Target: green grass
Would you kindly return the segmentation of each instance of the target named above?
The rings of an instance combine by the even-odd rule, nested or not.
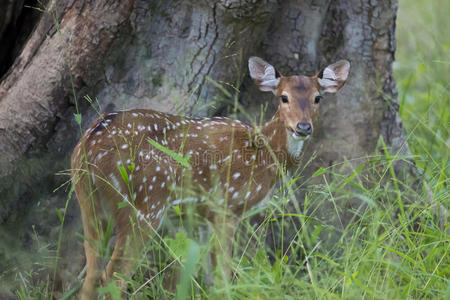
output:
[[[154,235],[144,251],[148,254],[140,259],[138,269],[133,278],[128,278],[130,299],[187,299],[443,299],[450,299],[450,256],[449,223],[440,216],[439,207],[450,207],[448,188],[449,165],[450,77],[450,34],[449,1],[401,0],[397,26],[397,59],[394,69],[399,92],[400,112],[408,138],[409,147],[419,170],[428,186],[419,191],[405,188],[392,171],[393,153],[377,153],[348,176],[344,176],[342,170],[347,164],[338,165],[317,171],[313,178],[299,187],[305,194],[305,200],[293,209],[289,202],[293,195],[291,182],[283,181],[287,188],[277,191],[266,207],[250,211],[239,225],[232,259],[219,252],[219,266],[226,263],[236,273],[232,280],[224,280],[219,271],[213,272],[208,261],[208,254],[221,238],[212,234],[204,241],[195,229],[196,218],[181,219],[177,216],[189,211],[189,207],[174,207],[172,213],[174,217],[163,227],[164,235]],[[368,207],[364,210],[353,209],[357,217],[351,220],[329,220],[320,214],[322,207],[332,207],[337,215],[344,210],[342,203],[357,198]],[[47,298],[52,285],[48,281],[32,286],[23,278],[21,288],[16,292],[20,299]],[[117,295],[118,291],[114,283],[100,289],[101,294]],[[265,213],[264,221],[256,223],[250,218],[263,209]],[[316,177],[325,179],[319,184],[314,181]],[[67,290],[66,297],[70,296],[75,290]],[[268,240],[273,249],[267,248]]]
[[[450,10],[450,3],[446,1],[414,1],[414,5],[405,0],[400,2],[397,31],[397,51],[396,56],[397,60],[394,66],[395,77],[397,82],[399,91],[400,113],[409,137],[409,146],[413,153],[420,156],[415,161],[425,172],[428,180],[436,176],[441,176],[441,171],[447,172],[444,176],[448,177],[450,136],[449,132],[450,118],[450,38],[448,31],[450,20],[446,13]]]

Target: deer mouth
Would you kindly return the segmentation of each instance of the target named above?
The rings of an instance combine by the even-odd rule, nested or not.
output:
[[[296,132],[298,131],[291,129],[293,128],[288,127],[288,134],[289,134],[295,139],[301,139],[305,140],[309,138],[309,135],[299,132]]]

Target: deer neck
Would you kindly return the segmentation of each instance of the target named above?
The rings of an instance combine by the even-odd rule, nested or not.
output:
[[[281,120],[279,110],[274,115],[272,119],[264,124],[261,128],[261,133],[264,137],[266,141],[265,147],[269,148],[265,151],[273,151],[276,156],[279,163],[289,168],[293,167],[298,159],[303,148],[304,143],[306,139],[295,138],[291,132],[287,130],[283,121]]]

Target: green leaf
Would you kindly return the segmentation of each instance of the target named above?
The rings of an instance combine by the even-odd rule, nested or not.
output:
[[[100,295],[105,295],[109,294],[113,300],[119,300],[121,299],[120,294],[120,289],[116,286],[115,281],[111,281],[108,285],[103,287],[99,287],[97,290]]]
[[[183,255],[186,259],[180,274],[180,278],[176,288],[176,292],[175,299],[178,300],[190,299],[192,297],[188,297],[191,286],[190,282],[197,269],[198,263],[200,259],[200,248],[198,244],[191,240],[188,240],[187,246],[184,250]]]
[[[188,247],[188,244],[191,242],[187,236],[184,232],[177,232],[174,239],[170,238],[167,238],[166,241],[167,245],[176,256],[182,256],[186,251]]]
[[[298,176],[300,177],[296,177],[290,180],[287,184],[280,187],[275,193],[277,194],[288,187],[292,186],[293,185],[298,181],[303,178],[301,177],[303,176]]]
[[[274,263],[272,267],[272,274],[273,278],[277,283],[280,282],[280,281],[282,277],[282,269],[280,260],[277,259]]]
[[[117,167],[124,182],[128,185],[129,183],[129,179],[128,174],[125,168],[125,167],[120,165],[120,166]]]
[[[173,208],[177,215],[180,216],[182,215],[182,212],[179,205],[175,205],[174,207],[173,205]]]
[[[319,225],[313,225],[314,229],[311,234],[311,238],[310,236],[312,242],[315,242],[319,240],[319,236],[323,229],[323,226]]]
[[[363,164],[357,168],[351,175],[346,178],[344,185],[354,180],[352,179],[354,178],[361,173],[362,169],[363,170],[365,166],[365,164]]]
[[[63,223],[64,217],[62,211],[58,209],[59,210],[56,210],[57,215],[61,223]]]
[[[325,173],[326,171],[326,169],[320,168],[318,170],[313,173],[312,177],[315,177]]]
[[[365,202],[370,206],[372,207],[376,207],[376,203],[369,197],[363,194],[355,194],[355,197]]]
[[[73,297],[75,297],[78,290],[79,290],[80,286],[78,286],[80,285],[76,286],[71,289],[64,294],[60,299],[60,300],[73,299]]]
[[[78,232],[76,232],[75,235],[77,237],[83,240],[83,241],[86,240],[87,240],[84,235]]]
[[[132,172],[135,170],[135,166],[134,162],[133,162],[126,167]]]
[[[76,123],[80,125],[82,120],[82,118],[81,114],[74,113],[75,121],[78,122]]]
[[[272,267],[267,255],[266,251],[262,249],[259,250],[258,249],[254,257],[254,261],[255,267],[257,267],[261,270],[269,271],[271,268]]]
[[[105,257],[107,256],[108,246],[113,232],[114,226],[114,221],[112,217],[108,218],[108,221],[104,236],[103,241],[103,245],[101,254],[104,258]]]
[[[122,202],[124,201],[120,202],[116,205],[118,205],[118,208],[122,208],[128,206],[129,205],[128,201]]]
[[[332,265],[335,266],[340,266],[340,264],[335,262],[331,259],[327,257],[326,256],[319,253],[316,253],[314,256],[322,259],[326,261]]]
[[[190,167],[189,158],[190,160],[190,155],[182,156],[182,155],[171,150],[153,140],[149,138],[148,137],[147,141],[156,148],[161,151],[170,156],[174,159],[179,163],[185,167],[189,168]]]

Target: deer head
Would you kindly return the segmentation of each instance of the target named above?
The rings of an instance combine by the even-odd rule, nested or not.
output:
[[[309,137],[313,131],[313,125],[317,117],[322,93],[335,93],[343,86],[349,73],[350,63],[345,60],[341,60],[324,68],[314,76],[311,77],[302,75],[283,76],[271,65],[259,57],[251,57],[249,60],[249,67],[250,75],[261,91],[271,91],[277,98],[279,102],[278,117],[283,121],[286,133],[290,140],[303,140]]]

